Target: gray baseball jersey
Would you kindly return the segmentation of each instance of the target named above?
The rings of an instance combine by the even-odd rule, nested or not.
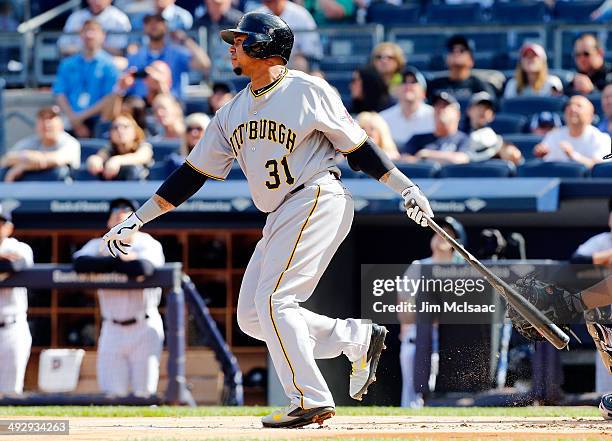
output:
[[[254,203],[261,211],[272,212],[280,205],[290,191],[324,170],[336,169],[334,157],[336,151],[348,153],[360,147],[368,137],[365,131],[356,124],[346,110],[339,95],[326,81],[299,71],[286,69],[281,78],[273,88],[257,95],[247,86],[218,111],[207,128],[206,133],[187,158],[187,164],[211,179],[224,180],[236,158],[247,179]]]

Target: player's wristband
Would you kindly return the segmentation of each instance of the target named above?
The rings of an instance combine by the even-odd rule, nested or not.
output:
[[[379,180],[388,187],[397,193],[403,196],[403,194],[406,189],[415,185],[412,181],[397,168],[395,167],[389,171],[389,172]]]
[[[143,224],[147,223],[165,213],[165,211],[160,208],[158,204],[150,198],[134,213]]]

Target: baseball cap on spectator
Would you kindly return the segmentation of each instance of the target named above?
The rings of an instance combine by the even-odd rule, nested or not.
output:
[[[166,20],[161,13],[150,13],[146,15],[145,14],[143,21],[144,24],[152,20],[155,20],[161,22],[166,22]]]
[[[441,101],[446,103],[447,105],[451,105],[455,107],[459,110],[460,110],[460,105],[459,103],[454,96],[447,92],[443,91],[435,94],[432,99],[431,104],[434,106],[439,102]]]
[[[534,130],[538,128],[548,129],[557,128],[562,126],[562,122],[560,116],[555,113],[547,111],[543,111],[533,115],[530,122],[530,129]]]
[[[482,92],[475,93],[471,98],[469,104],[470,106],[474,105],[483,104],[487,105],[491,108],[493,109],[495,105],[494,102],[494,98],[489,93],[485,91],[480,91]]]
[[[3,220],[7,222],[12,222],[12,219],[11,212],[7,209],[1,205],[0,206],[0,220]]]
[[[525,55],[526,53],[531,52],[537,56],[545,61],[547,60],[547,57],[545,49],[540,45],[535,43],[526,43],[521,47],[520,51],[520,55],[521,57]]]
[[[412,66],[407,66],[402,73],[402,82],[406,82],[407,77],[410,77],[425,90],[427,89],[427,83],[422,73],[416,68]]]
[[[109,205],[109,212],[113,212],[115,210],[123,208],[128,208],[135,212],[139,207],[139,205],[137,201],[124,198],[116,198],[111,201]]]
[[[484,161],[492,158],[500,151],[503,146],[503,141],[502,137],[496,134],[491,128],[485,127],[486,128],[479,129],[471,133],[469,139],[469,150],[468,154],[471,161]]]
[[[217,92],[226,93],[230,93],[235,94],[235,90],[232,84],[225,82],[219,81],[212,84],[212,93],[219,93]]]
[[[46,119],[60,116],[61,112],[59,106],[53,105],[54,106],[49,106],[41,108],[38,112],[37,115],[38,118]]]
[[[453,238],[458,242],[463,245],[467,245],[467,236],[464,228],[462,224],[454,218],[450,216],[447,216],[442,219],[438,219],[437,222],[440,227],[451,230]]]
[[[454,49],[455,46],[460,46],[462,47],[472,54],[473,54],[474,50],[473,45],[465,36],[461,35],[453,35],[447,40],[446,45],[447,51],[450,52]]]

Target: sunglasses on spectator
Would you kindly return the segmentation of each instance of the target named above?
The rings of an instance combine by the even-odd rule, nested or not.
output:
[[[110,127],[111,130],[115,130],[128,128],[132,126],[129,124],[112,124]]]
[[[200,126],[190,126],[188,127],[187,128],[187,132],[196,131],[203,131],[204,129]]]
[[[376,54],[374,58],[377,60],[390,59],[394,59],[396,58],[392,55],[380,54],[377,55]]]
[[[578,58],[581,57],[590,57],[592,54],[592,52],[584,51],[582,52],[576,52],[574,53],[574,57]]]

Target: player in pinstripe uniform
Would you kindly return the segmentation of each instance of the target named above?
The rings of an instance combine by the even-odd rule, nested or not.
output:
[[[127,395],[130,391],[136,396],[148,396],[156,393],[159,376],[159,366],[164,337],[163,325],[158,309],[161,298],[161,288],[147,288],[126,290],[110,289],[98,289],[100,309],[103,320],[97,354],[97,376],[99,386],[102,392],[119,396]],[[121,254],[119,259],[110,256],[108,248],[103,245],[101,238],[92,239],[81,249],[74,254],[75,270],[83,272],[122,272],[134,277],[153,274],[154,268],[162,266],[165,262],[161,244],[147,233],[138,232],[129,239],[131,246],[127,254]],[[110,205],[109,227],[125,220],[137,207],[136,202],[125,199],[115,199]]]
[[[27,321],[27,315],[28,301],[26,288],[16,287],[14,288],[0,288],[0,395],[7,394],[21,394],[23,390],[25,372],[29,357],[32,340]],[[11,214],[0,206],[0,273],[17,271],[33,265],[33,253],[30,246],[11,237],[13,230]]]
[[[396,168],[349,115],[336,92],[325,81],[285,67],[293,44],[293,33],[279,17],[262,13],[248,13],[243,16],[236,29],[222,31],[221,36],[228,43],[234,72],[248,76],[252,82],[216,113],[203,137],[184,163],[137,212],[108,232],[103,238],[112,253],[121,253],[127,250],[125,241],[147,222],[178,206],[197,191],[207,179],[223,180],[236,159],[245,174],[255,205],[268,214],[262,238],[258,243],[243,278],[238,303],[238,324],[244,332],[265,342],[290,405],[264,417],[262,421],[265,427],[297,427],[324,420],[334,415],[335,405],[328,387],[315,362],[316,358],[331,358],[344,354],[352,363],[349,394],[360,400],[373,381],[387,331],[384,327],[352,319],[332,319],[307,310],[300,305],[309,298],[337,249],[348,233],[353,219],[353,202],[350,193],[340,180],[334,157],[336,151],[343,153],[353,168],[364,171],[404,197],[408,215],[421,226],[428,226],[423,213],[434,216],[426,198],[414,184]]]

